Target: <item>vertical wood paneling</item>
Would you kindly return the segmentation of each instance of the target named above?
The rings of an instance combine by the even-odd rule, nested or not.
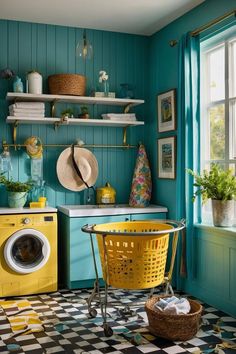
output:
[[[46,168],[44,170],[44,174],[46,182],[46,195],[50,204],[56,205],[56,189],[58,184],[55,167],[56,163],[55,157],[56,157],[54,149],[47,149],[44,154],[46,164]],[[56,26],[49,26],[48,24],[46,31],[46,62],[47,76],[54,74],[56,71]],[[53,131],[53,126],[46,126],[46,135],[45,139],[47,143],[51,143],[52,144],[57,142],[57,132]]]
[[[234,304],[236,305],[236,299],[235,295],[236,293],[236,248],[232,247],[229,250],[229,297]]]
[[[83,35],[83,29],[58,26],[0,20],[0,44],[1,48],[0,63],[0,69],[8,66],[17,72],[24,82],[28,71],[34,69],[42,73],[44,81],[43,86],[44,93],[48,93],[48,86],[47,77],[55,73],[79,73],[87,77],[86,95],[90,95],[91,89],[100,90],[98,80],[99,70],[106,70],[109,76],[110,91],[115,91],[118,98],[121,83],[127,82],[135,86],[136,97],[143,98],[147,95],[145,82],[147,69],[146,64],[146,37],[94,30],[87,30],[87,37],[92,44],[94,55],[92,60],[84,60],[75,56],[76,45]],[[22,125],[19,130],[18,141],[22,143],[29,136],[34,135],[39,136],[44,143],[54,144],[58,143],[71,144],[80,138],[88,144],[122,144],[123,128],[64,126],[55,131],[53,126],[46,126]],[[104,185],[107,180],[117,191],[117,202],[124,203],[128,201],[133,172],[137,151],[133,150],[97,149],[93,150],[99,165],[99,176],[96,183],[97,187]],[[77,193],[66,190],[59,184],[56,173],[56,162],[62,149],[44,149],[44,178],[46,182],[46,192],[50,205],[55,206],[62,204],[78,204],[83,203],[83,192]],[[0,138],[12,139],[10,126],[6,125],[5,120],[7,113],[7,104],[5,100],[6,92],[12,89],[12,83],[0,79],[0,118]],[[14,165],[13,179],[28,179],[30,172],[30,160],[24,151],[11,151]],[[100,118],[102,113],[109,112],[122,112],[122,107],[96,106],[89,106],[90,118]],[[142,139],[143,128],[128,128],[129,143],[136,144]],[[80,112],[80,105],[75,105],[62,104],[57,106],[56,116],[60,116],[62,110],[66,107],[72,107],[77,116]],[[1,191],[4,195],[0,202],[2,206],[6,205],[6,195]],[[50,106],[46,103],[46,112],[49,117]],[[138,112],[140,120],[144,118]],[[141,112],[139,108],[134,111]]]

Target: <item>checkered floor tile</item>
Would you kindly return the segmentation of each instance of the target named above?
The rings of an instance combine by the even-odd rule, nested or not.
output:
[[[44,331],[31,333],[23,333],[13,336],[5,311],[0,312],[0,353],[39,354],[44,353],[117,354],[145,354],[150,353],[155,354],[206,353],[232,354],[236,352],[236,319],[231,317],[216,309],[204,304],[203,324],[195,337],[185,342],[174,342],[158,337],[154,337],[148,330],[148,322],[144,306],[149,294],[145,291],[137,291],[127,292],[119,290],[109,290],[109,305],[107,311],[107,322],[113,330],[113,335],[109,337],[104,336],[103,323],[99,306],[95,307],[98,313],[95,318],[89,318],[86,301],[91,294],[91,290],[61,290],[55,293],[22,297],[16,299],[28,299],[34,311],[38,313],[39,317],[44,325]],[[128,318],[125,314],[124,307],[129,304],[133,311]]]

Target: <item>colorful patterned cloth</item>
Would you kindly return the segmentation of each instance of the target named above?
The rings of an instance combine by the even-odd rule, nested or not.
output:
[[[136,162],[133,178],[130,197],[129,200],[129,205],[135,207],[147,207],[150,203],[152,187],[151,174],[149,163],[145,149],[144,145],[140,145]]]
[[[29,301],[27,300],[12,300],[14,301],[8,300],[2,300],[0,303],[0,308],[2,308],[10,324],[13,333],[4,334],[0,336],[3,340],[22,334],[26,334],[34,332],[40,332],[44,330],[42,323],[37,312],[34,311]]]

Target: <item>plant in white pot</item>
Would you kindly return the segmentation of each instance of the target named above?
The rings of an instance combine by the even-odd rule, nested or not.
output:
[[[210,171],[204,170],[201,176],[189,169],[186,171],[193,176],[195,180],[194,186],[198,187],[196,191],[194,192],[193,201],[195,200],[197,196],[201,195],[204,204],[210,198],[212,202],[213,222],[214,226],[229,227],[233,225],[234,209],[234,201],[236,198],[236,178],[230,169],[224,170],[217,164],[212,164]]]
[[[21,208],[25,205],[27,198],[28,191],[31,189],[32,185],[29,181],[24,183],[18,181],[14,182],[13,180],[8,180],[5,176],[1,175],[0,176],[0,184],[4,185],[8,193],[8,204],[10,208]]]

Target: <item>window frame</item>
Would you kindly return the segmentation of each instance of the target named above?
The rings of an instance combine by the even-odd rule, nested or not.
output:
[[[236,42],[236,33],[231,32],[223,38],[218,38],[201,43],[200,50],[200,121],[200,165],[201,171],[209,166],[212,162],[219,163],[228,168],[234,166],[235,175],[236,173],[236,96],[230,97],[230,91],[236,95],[236,76],[234,71],[234,74],[235,82],[230,81],[229,74],[231,69],[236,70],[236,63],[233,67],[233,56],[232,44]],[[222,103],[224,106],[224,127],[225,155],[224,159],[215,160],[211,159],[211,154],[210,150],[211,146],[210,128],[209,109],[217,106]],[[210,85],[209,80],[210,80],[209,69],[210,54],[217,50],[221,47],[224,47],[224,54],[225,86],[224,99],[211,101]],[[201,208],[201,218],[203,223],[208,223],[212,216],[211,206],[208,201],[207,205]],[[235,204],[235,223],[236,221],[236,202]],[[230,110],[234,107],[234,112]]]

